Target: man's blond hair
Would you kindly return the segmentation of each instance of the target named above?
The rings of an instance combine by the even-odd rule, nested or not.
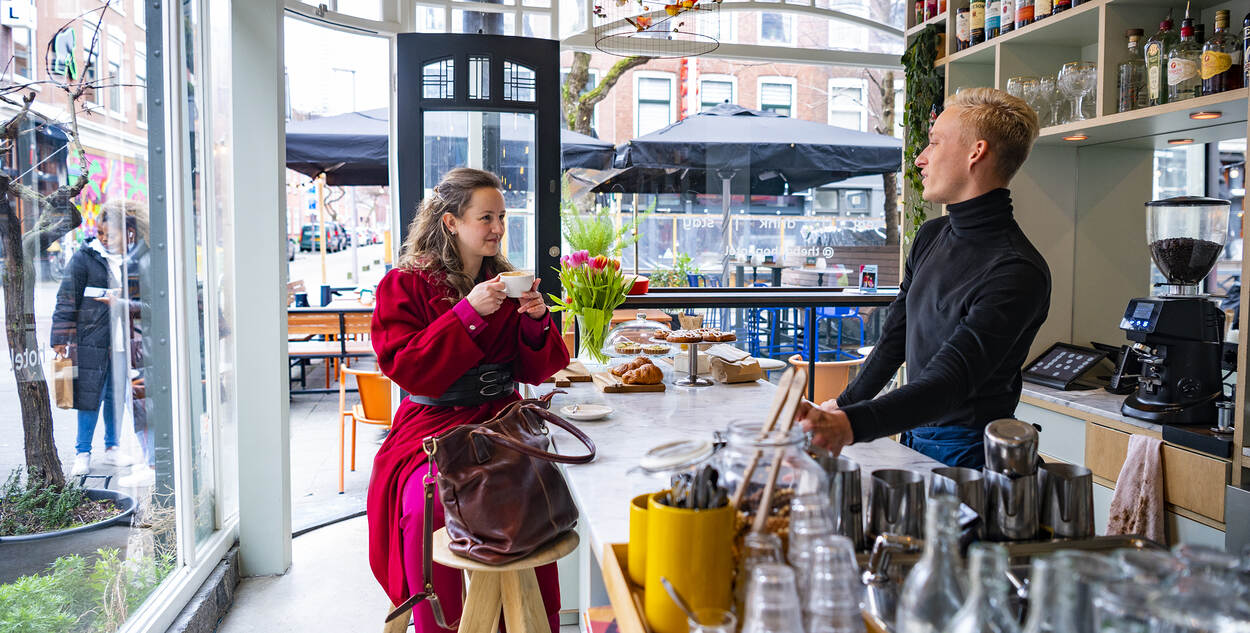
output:
[[[962,108],[958,115],[964,138],[972,141],[985,140],[996,160],[995,172],[1006,181],[1012,178],[1027,158],[1032,145],[1039,133],[1039,122],[1036,112],[1021,99],[999,90],[985,87],[962,89],[946,101],[946,108],[957,107]]]

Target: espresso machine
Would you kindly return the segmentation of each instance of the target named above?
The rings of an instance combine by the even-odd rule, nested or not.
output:
[[[1225,316],[1208,296],[1200,294],[1199,286],[1220,257],[1227,234],[1230,203],[1226,200],[1198,197],[1178,197],[1146,203],[1147,235],[1152,259],[1166,279],[1159,296],[1131,299],[1119,324],[1131,343],[1130,350],[1142,363],[1136,390],[1126,398],[1121,408],[1123,415],[1167,425],[1213,425],[1217,418],[1216,404],[1223,396],[1221,365]]]

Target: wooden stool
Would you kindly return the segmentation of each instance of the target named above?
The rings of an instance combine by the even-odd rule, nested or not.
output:
[[[574,551],[580,542],[576,532],[571,532],[551,545],[517,561],[503,565],[489,565],[458,556],[449,549],[449,538],[444,527],[434,533],[432,561],[444,566],[465,571],[470,577],[468,592],[463,607],[458,633],[493,633],[498,631],[501,611],[510,633],[558,633],[550,630],[534,568],[556,561]],[[406,630],[409,617],[401,617],[390,622],[383,633]]]

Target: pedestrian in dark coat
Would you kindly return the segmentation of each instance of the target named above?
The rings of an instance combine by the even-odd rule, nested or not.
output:
[[[52,320],[51,343],[58,356],[67,356],[73,359],[75,368],[74,407],[78,412],[78,422],[75,465],[71,471],[72,476],[87,474],[90,470],[92,444],[97,421],[103,409],[105,454],[102,464],[109,465],[116,463],[118,442],[117,423],[115,417],[111,370],[112,330],[111,303],[118,299],[122,281],[123,255],[126,245],[121,217],[105,221],[105,214],[101,214],[101,221],[97,222],[98,235],[77,251],[71,259],[57,294],[57,301]]]

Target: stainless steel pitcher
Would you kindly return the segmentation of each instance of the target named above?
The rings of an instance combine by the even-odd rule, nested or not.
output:
[[[1036,473],[1038,457],[1038,433],[1032,425],[1018,420],[1010,419],[1000,419],[990,423],[985,427],[984,436],[985,466],[986,470],[1008,475],[1029,475]]]
[[[860,465],[846,456],[834,456],[826,451],[816,452],[808,451],[826,473],[830,482],[829,499],[833,515],[835,533],[848,537],[858,552],[868,548],[864,533],[863,494]]]
[[[985,489],[984,478],[981,472],[974,469],[959,467],[941,467],[932,470],[928,488],[928,496],[932,497],[937,494],[946,494],[958,498],[960,502],[972,508],[982,519],[982,524],[977,536],[982,536],[984,532],[985,516]]]
[[[1039,471],[1041,526],[1056,538],[1080,539],[1092,537],[1094,533],[1092,487],[1092,472],[1086,467],[1062,463],[1048,463],[1043,465]]]
[[[987,469],[983,472],[985,479],[986,500],[985,531],[988,539],[997,541],[1028,540],[1036,538],[1039,525],[1039,509],[1037,475],[1010,476]]]
[[[922,538],[925,505],[924,476],[917,472],[900,469],[882,469],[873,472],[871,478],[870,534],[874,538],[882,534],[893,534]]]

